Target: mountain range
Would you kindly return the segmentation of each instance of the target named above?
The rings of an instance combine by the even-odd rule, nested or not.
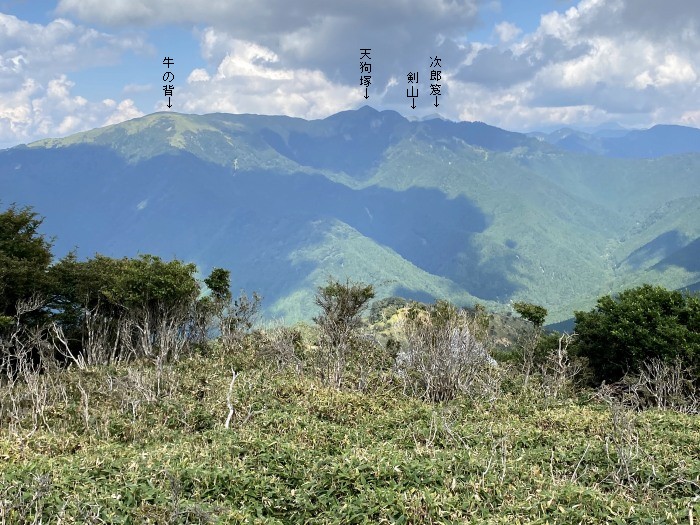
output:
[[[646,130],[585,133],[567,129],[547,134],[520,134],[477,122],[453,122],[437,118],[411,122],[394,111],[376,111],[368,106],[317,120],[258,115],[158,113],[63,138],[48,139],[0,151],[0,198],[3,204],[31,205],[45,219],[43,230],[54,239],[54,253],[59,257],[74,249],[82,259],[98,253],[117,257],[148,253],[195,262],[204,275],[215,265],[231,269],[233,286],[262,294],[266,315],[292,321],[314,316],[313,292],[329,275],[374,283],[379,297],[396,295],[423,300],[443,298],[462,304],[482,303],[503,311],[512,300],[523,300],[544,305],[550,310],[549,323],[571,317],[573,309],[589,309],[599,295],[649,281],[673,288],[698,287],[700,275],[700,130],[678,126],[659,126]]]
[[[665,156],[689,153],[697,153],[700,142],[700,129],[675,125],[657,125],[649,129],[643,130],[629,130],[619,127],[611,128],[603,128],[591,133],[569,128],[563,128],[550,133],[530,133],[529,135],[545,141],[567,151],[596,154],[614,158],[657,158]]]

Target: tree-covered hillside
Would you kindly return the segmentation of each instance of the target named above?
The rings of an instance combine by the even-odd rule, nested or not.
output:
[[[566,318],[574,308],[590,307],[598,295],[649,281],[677,289],[698,282],[700,273],[693,264],[700,235],[700,217],[696,212],[700,191],[700,154],[694,153],[650,159],[624,159],[569,152],[535,138],[476,123],[455,123],[436,119],[412,123],[392,111],[379,112],[367,107],[314,121],[257,115],[186,115],[160,113],[61,139],[50,139],[0,152],[0,190],[4,204],[30,205],[47,218],[45,227],[58,237],[54,248],[60,256],[75,248],[80,259],[97,252],[117,258],[146,252],[195,262],[203,274],[215,267],[230,267],[235,282],[266,297],[266,316],[309,320],[313,291],[329,274],[373,282],[380,297],[399,295],[425,300],[443,297],[463,305],[478,302],[505,309],[510,301],[531,300],[549,307],[552,322]]]

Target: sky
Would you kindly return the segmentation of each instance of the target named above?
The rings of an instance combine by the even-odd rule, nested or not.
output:
[[[379,110],[395,110],[408,117],[423,117],[436,113],[452,120],[480,121],[515,131],[550,130],[565,126],[586,129],[616,125],[640,129],[661,123],[700,127],[700,0],[391,0],[211,0],[203,3],[190,0],[0,0],[0,148],[50,137],[59,137],[161,111],[203,114],[212,112],[278,114],[315,119],[368,104]],[[362,86],[361,49],[370,49],[370,86]],[[418,72],[416,108],[407,96],[408,74]],[[162,87],[172,84],[171,109]],[[439,72],[440,80],[431,82],[431,71]],[[170,67],[162,63],[167,56],[174,62]],[[439,84],[437,103],[432,93]]]

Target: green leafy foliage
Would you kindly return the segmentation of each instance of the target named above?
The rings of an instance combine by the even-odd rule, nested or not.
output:
[[[214,268],[208,277],[204,279],[204,282],[212,293],[212,297],[217,301],[222,302],[226,302],[231,299],[230,280],[230,271],[222,268]]]
[[[156,256],[142,254],[139,258],[123,260],[123,270],[117,274],[116,279],[112,286],[103,292],[112,303],[122,305],[128,309],[133,308],[150,307],[161,305],[168,307],[191,301],[199,295],[199,285],[195,277],[196,267],[193,263],[184,263],[178,260],[164,261]]]
[[[52,259],[51,244],[39,230],[43,220],[30,207],[18,208],[13,205],[0,214],[0,317],[10,317],[15,315],[17,302],[29,298],[33,295],[45,295],[46,277],[46,271]]]
[[[543,325],[547,315],[547,309],[541,306],[525,302],[515,302],[513,305],[513,309],[524,318],[533,323],[536,328],[539,328]]]
[[[588,312],[577,311],[575,315],[578,338],[576,349],[579,354],[588,358],[595,375],[596,381],[617,381],[627,372],[637,373],[645,361],[655,358],[670,362],[679,357],[685,366],[693,367],[697,375],[700,364],[700,300],[698,296],[676,291],[670,291],[658,286],[645,285],[619,293],[617,297],[603,296],[598,300],[596,308]]]
[[[197,267],[178,260],[166,261],[151,255],[143,255],[134,259],[125,258],[116,259],[97,254],[89,260],[79,261],[72,253],[50,268],[49,273],[55,310],[54,317],[59,320],[71,343],[72,348],[79,352],[83,350],[82,343],[87,315],[100,315],[104,322],[110,324],[116,338],[118,328],[115,323],[127,316],[147,318],[149,330],[154,329],[176,310],[194,313],[200,286],[194,275]],[[180,316],[184,327],[187,316]]]

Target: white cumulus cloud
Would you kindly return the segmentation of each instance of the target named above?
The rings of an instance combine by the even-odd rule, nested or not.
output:
[[[519,36],[523,31],[515,24],[505,21],[496,25],[494,29],[500,41],[504,43],[510,42]]]
[[[552,125],[596,124],[612,120],[634,126],[649,126],[656,123],[696,123],[700,102],[697,83],[700,66],[700,2],[681,0],[672,3],[647,0],[582,0],[565,11],[544,14],[537,30],[529,34],[516,35],[506,23],[495,27],[501,41],[499,46],[483,45],[471,55],[453,79],[450,93],[460,95],[458,99],[452,98],[459,114],[514,129],[531,129]]]
[[[7,146],[49,136],[60,136],[143,114],[127,99],[117,103],[113,101],[90,101],[74,92],[76,86],[68,77],[69,73],[92,67],[105,66],[117,62],[125,51],[139,51],[149,48],[141,37],[117,37],[59,18],[44,25],[28,22],[11,15],[0,13],[0,121],[0,145]]]
[[[130,99],[123,100],[118,103],[110,99],[92,103],[83,97],[72,94],[73,84],[64,74],[56,78],[50,80],[45,87],[30,79],[19,89],[5,94],[0,100],[0,143],[10,144],[20,142],[27,142],[40,138],[51,136],[64,136],[69,134],[123,121],[143,115]]]
[[[281,114],[311,118],[324,117],[332,113],[353,107],[361,100],[360,90],[355,86],[349,86],[334,82],[318,69],[292,68],[281,66],[279,56],[273,51],[258,44],[232,38],[212,28],[208,28],[201,35],[203,55],[214,61],[211,72],[198,67],[189,74],[188,84],[178,91],[178,102],[185,112],[216,112]]]

